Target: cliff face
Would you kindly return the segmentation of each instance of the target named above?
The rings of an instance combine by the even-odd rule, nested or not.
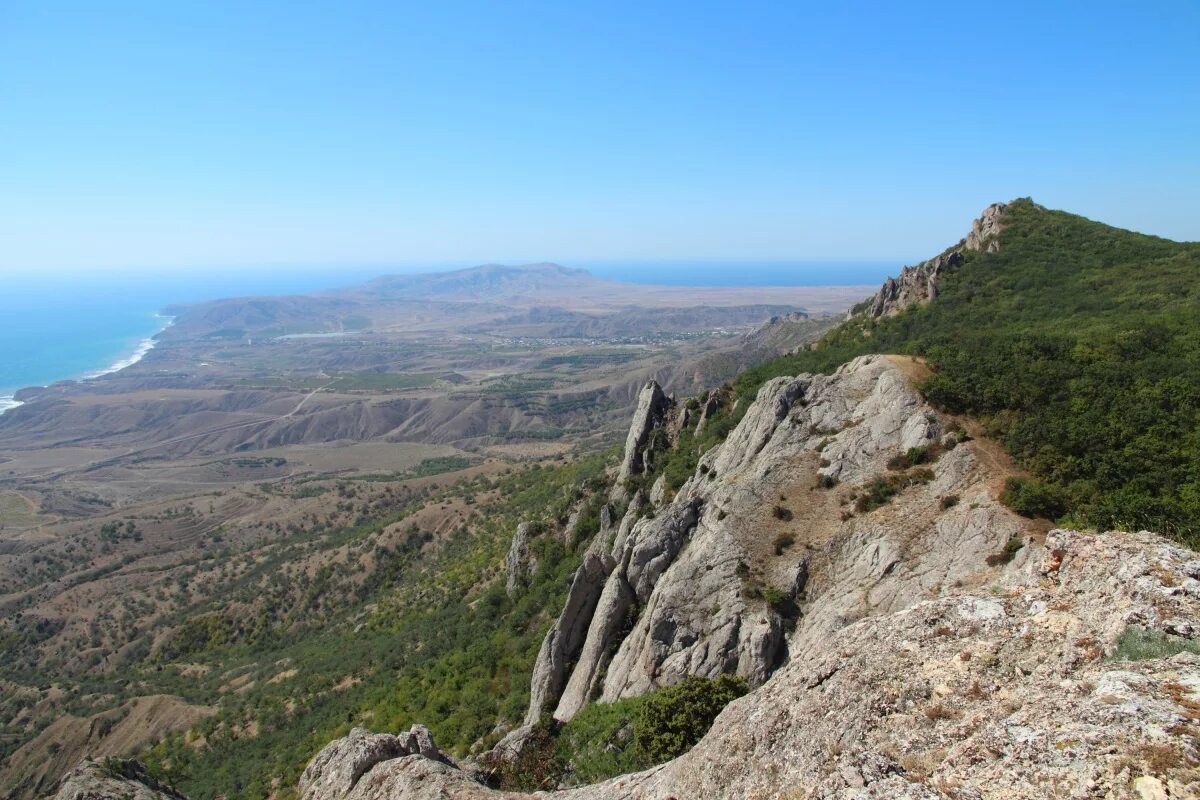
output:
[[[929,476],[902,477],[889,471],[887,461],[910,449],[939,445],[947,424],[914,390],[902,371],[914,364],[869,356],[850,363],[834,376],[804,376],[771,380],[725,442],[704,456],[696,473],[666,506],[649,509],[636,497],[618,528],[600,532],[576,578],[566,610],[548,636],[535,672],[528,724],[546,710],[562,721],[569,720],[591,700],[612,701],[675,683],[687,675],[737,674],[760,686],[787,654],[782,615],[764,599],[774,591],[799,602],[811,574],[819,584],[829,561],[870,546],[873,560],[857,566],[862,581],[881,580],[870,606],[898,607],[965,574],[979,558],[996,551],[1023,528],[1020,521],[987,496],[968,511],[942,513],[939,497],[981,486],[970,444],[945,454]],[[891,509],[856,516],[850,506],[853,489],[889,475],[909,483]],[[853,590],[808,609],[797,643],[836,626],[842,615],[858,613],[859,596]],[[909,547],[932,547],[931,541],[958,555],[922,568],[935,570],[921,580],[899,564]],[[643,446],[644,415],[636,417],[629,451]],[[619,480],[635,474],[628,451]]]
[[[939,280],[943,273],[960,265],[963,260],[963,251],[982,251],[993,252],[999,249],[998,234],[1004,229],[1004,215],[1007,209],[1005,204],[996,203],[987,207],[974,222],[968,235],[956,245],[938,256],[914,266],[905,266],[897,278],[889,277],[868,304],[868,314],[874,318],[892,316],[913,305],[923,305],[937,298]]]

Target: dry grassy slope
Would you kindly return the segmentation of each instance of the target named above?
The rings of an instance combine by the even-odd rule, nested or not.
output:
[[[216,710],[210,707],[190,705],[174,697],[158,695],[134,698],[117,708],[85,718],[68,715],[60,717],[12,755],[0,771],[0,791],[6,797],[39,796],[53,792],[61,776],[85,757],[129,756],[173,731],[185,731]]]
[[[420,498],[460,480],[493,476],[512,467],[503,461],[491,460],[451,474],[382,482],[333,480],[275,483],[266,492],[256,484],[186,499],[137,504],[93,520],[50,525],[0,558],[0,611],[9,621],[49,621],[52,634],[21,654],[22,665],[31,676],[62,677],[62,682],[6,683],[0,696],[5,738],[27,741],[0,769],[0,786],[8,787],[2,796],[29,797],[30,776],[53,781],[85,755],[129,755],[171,730],[186,730],[211,710],[166,697],[136,697],[118,709],[87,716],[65,713],[67,706],[112,708],[114,697],[60,690],[89,675],[120,677],[123,669],[168,641],[179,623],[196,614],[214,612],[248,620],[267,609],[283,624],[351,602],[356,588],[372,578],[381,549],[400,546],[413,525],[433,537],[424,547],[431,548],[478,513],[459,496],[440,503],[423,503]],[[325,538],[364,519],[386,519],[390,514],[398,518],[365,539],[340,544],[322,544]],[[335,572],[314,607],[293,609],[312,577],[323,569]],[[475,503],[488,503],[494,493],[477,492]],[[140,690],[136,680],[120,691],[127,696]],[[103,526],[121,523],[115,538]],[[324,490],[319,496],[304,496],[305,491]],[[136,536],[124,526],[132,520]],[[398,513],[412,503],[413,513]]]

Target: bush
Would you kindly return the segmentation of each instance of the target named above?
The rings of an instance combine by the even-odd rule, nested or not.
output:
[[[890,459],[887,464],[888,469],[896,471],[901,471],[920,464],[926,463],[932,460],[934,454],[929,446],[916,446],[908,449],[905,453],[899,454]]]
[[[1047,483],[1031,478],[1011,477],[1006,480],[1005,487],[1000,497],[1001,502],[1020,515],[1032,518],[1043,518],[1054,520],[1063,515],[1066,510],[1065,499],[1061,490]]]
[[[942,497],[940,503],[942,509],[945,510],[949,509],[955,506],[959,503],[959,499],[958,495],[952,495],[954,494]]]
[[[505,790],[526,790],[551,789],[556,786],[562,774],[562,769],[556,754],[556,723],[547,715],[534,726],[526,745],[517,759],[511,762],[501,762],[495,765],[484,764],[493,768],[488,781],[495,788]]]
[[[635,741],[638,752],[652,763],[665,762],[686,752],[706,733],[715,718],[728,703],[746,693],[748,687],[743,679],[727,674],[713,679],[690,676],[679,683],[646,696],[635,725]]]
[[[777,504],[772,508],[772,515],[777,519],[783,521],[789,521],[793,519],[793,513],[785,507]]]
[[[998,553],[990,555],[986,558],[986,563],[990,566],[997,566],[1009,563],[1024,545],[1024,543],[1019,537],[1013,536],[1006,543],[1004,548]]]
[[[795,536],[789,533],[780,533],[773,539],[773,547],[776,556],[781,555],[790,547],[795,543]]]
[[[557,757],[564,770],[572,776],[575,782],[585,784],[598,782],[614,776],[637,771],[653,765],[641,758],[634,744],[634,723],[644,700],[644,696],[623,699],[613,703],[591,703],[563,727],[557,740]]]
[[[855,510],[863,514],[887,504],[898,491],[897,483],[885,478],[877,477],[866,488],[863,494],[859,495],[855,502]]]

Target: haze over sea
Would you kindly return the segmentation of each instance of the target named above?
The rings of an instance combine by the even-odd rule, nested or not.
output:
[[[3,289],[0,298],[0,413],[14,406],[13,394],[22,387],[45,385],[59,380],[84,378],[125,366],[142,357],[152,344],[152,337],[170,322],[156,313],[167,306],[236,296],[293,294],[351,285],[385,274],[459,268],[466,263],[431,267],[350,266],[140,273],[55,275],[2,275]],[[711,286],[736,286],[876,284],[899,268],[901,261],[778,262],[680,261],[566,262],[604,278],[652,284]]]

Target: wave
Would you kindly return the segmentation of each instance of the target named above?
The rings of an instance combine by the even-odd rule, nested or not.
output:
[[[154,317],[166,320],[165,324],[152,336],[141,340],[132,354],[115,362],[107,367],[87,373],[82,376],[83,381],[114,373],[134,365],[143,359],[157,344],[156,336],[174,324],[174,317],[165,317],[156,314]]]

